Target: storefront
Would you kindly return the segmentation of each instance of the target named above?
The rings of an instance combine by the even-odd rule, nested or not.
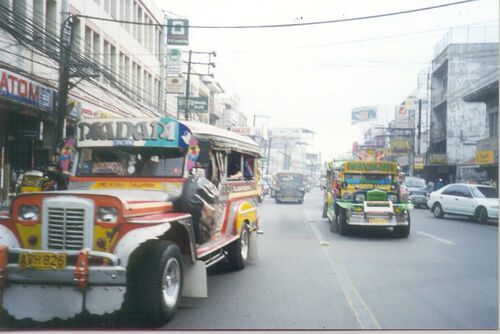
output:
[[[54,105],[55,91],[47,86],[31,78],[0,67],[0,182],[1,186],[0,197],[0,203],[4,202],[15,189],[15,182],[18,173],[48,165],[55,144],[55,129],[56,115]]]

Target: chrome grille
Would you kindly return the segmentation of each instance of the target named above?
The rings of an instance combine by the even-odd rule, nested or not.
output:
[[[43,213],[42,224],[42,233],[43,237],[42,244],[43,249],[56,250],[79,250],[83,248],[91,248],[93,237],[94,205],[93,200],[75,196],[69,196],[57,196],[44,198],[42,208]]]
[[[49,248],[54,249],[78,250],[84,247],[84,225],[85,209],[63,208],[48,208],[48,244]]]

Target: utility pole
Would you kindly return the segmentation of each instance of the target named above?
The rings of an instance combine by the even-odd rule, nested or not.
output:
[[[208,72],[205,74],[192,73],[194,75],[202,76],[207,75],[213,77],[213,74],[210,73],[210,66],[215,67],[215,63],[211,62],[211,58],[212,56],[216,57],[217,56],[215,51],[209,52],[204,52],[188,50],[188,54],[189,52],[188,63],[187,61],[188,67],[186,85],[185,108],[185,120],[189,120],[189,107],[190,87],[191,65],[194,64],[208,65]],[[192,62],[192,53],[199,54],[207,54],[209,57],[209,62],[206,63],[202,62]]]
[[[65,123],[67,112],[67,104],[69,88],[69,63],[71,54],[72,40],[72,20],[68,13],[68,0],[64,0],[62,3],[62,11],[61,15],[62,21],[60,35],[60,49],[59,72],[58,95],[57,120],[56,139],[56,146],[63,141],[65,134]]]
[[[421,144],[421,121],[422,103],[422,99],[419,99],[419,110],[418,108],[419,114],[418,113],[417,135],[418,147],[417,152],[419,156],[421,152],[420,142]]]
[[[267,158],[267,162],[266,175],[269,175],[269,171],[270,157],[270,152],[272,145],[272,137],[269,137],[268,151]]]
[[[192,50],[189,50],[188,67],[187,77],[186,86],[185,108],[185,120],[189,120],[189,106],[190,86],[190,78],[191,66],[191,62]]]

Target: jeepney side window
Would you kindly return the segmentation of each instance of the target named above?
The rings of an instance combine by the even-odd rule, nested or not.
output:
[[[228,159],[227,178],[230,179],[239,179],[243,178],[243,167],[242,169],[243,161],[243,156],[242,154],[238,152],[233,151],[229,153]]]
[[[255,171],[255,159],[253,156],[244,154],[243,159],[244,160],[243,167],[243,177],[248,180],[250,180],[254,179]]]
[[[219,177],[222,178],[226,178],[227,176],[226,172],[227,170],[226,162],[227,164],[226,157],[226,153],[221,151],[216,151],[215,154],[216,163],[219,169]]]

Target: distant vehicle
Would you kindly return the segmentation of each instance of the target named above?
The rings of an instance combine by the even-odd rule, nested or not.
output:
[[[413,177],[407,176],[402,183],[406,186],[409,193],[409,198],[413,204],[417,207],[423,206],[427,207],[427,203],[429,194],[429,192],[424,179],[417,177]]]
[[[428,201],[428,205],[435,217],[440,218],[445,214],[451,214],[464,215],[481,223],[485,223],[489,218],[498,219],[498,191],[493,187],[484,185],[468,184],[449,184],[438,190],[431,193]]]
[[[330,227],[331,231],[337,230],[342,235],[348,234],[354,226],[367,229],[392,227],[395,234],[403,238],[409,237],[410,229],[410,210],[413,209],[413,204],[409,202],[406,187],[398,187],[397,178],[398,180],[397,164],[393,162],[365,161],[348,161],[342,163],[339,171],[332,169],[331,177],[334,177],[335,185],[325,188],[328,196],[324,204],[323,211],[331,223]]]
[[[275,192],[275,197],[276,203],[295,201],[301,203],[303,203],[305,193],[304,182],[304,177],[301,173],[287,172],[281,172],[276,175]]]

